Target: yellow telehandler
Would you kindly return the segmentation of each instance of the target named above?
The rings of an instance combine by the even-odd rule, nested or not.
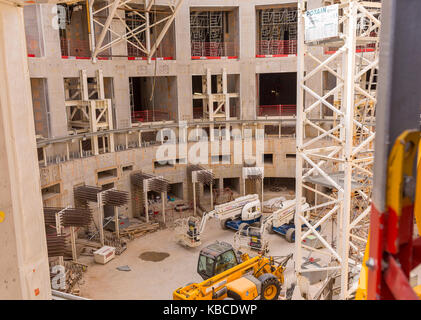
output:
[[[251,257],[247,254],[242,254],[238,256],[230,244],[223,242],[215,242],[201,250],[198,261],[197,271],[204,281],[200,283],[192,283],[180,288],[176,289],[173,294],[173,300],[221,300],[225,299],[244,300],[251,300],[260,298],[262,300],[278,300],[281,288],[284,283],[284,271],[287,263],[292,256],[292,254],[285,257],[266,257],[262,255]]]

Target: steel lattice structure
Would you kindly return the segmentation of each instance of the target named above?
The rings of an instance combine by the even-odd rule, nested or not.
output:
[[[168,0],[166,16],[151,23],[151,15],[154,11],[155,0],[144,0],[143,4],[133,0],[114,0],[96,10],[93,9],[93,4],[95,0],[89,0],[90,31],[90,41],[93,61],[96,61],[98,54],[123,41],[128,43],[134,48],[145,54],[149,61],[153,56],[164,37],[174,20],[177,13],[184,0]],[[139,19],[139,23],[127,23],[125,14],[126,10]],[[151,40],[151,29],[162,24],[162,29],[156,37],[153,44]],[[94,31],[94,25],[100,26],[102,30],[99,36],[95,38]],[[106,14],[107,18],[104,24],[100,19],[94,16],[100,13]],[[106,37],[109,32],[112,36],[108,41]],[[116,28],[117,20],[122,28]],[[140,10],[139,5],[142,7]]]
[[[305,272],[327,271],[329,276],[340,275],[339,299],[347,299],[352,294],[363,256],[368,232],[372,178],[374,127],[376,99],[376,75],[378,64],[378,45],[380,26],[380,3],[355,0],[333,1],[339,5],[339,37],[316,43],[306,43],[304,37],[305,32],[304,17],[306,10],[306,0],[299,0],[298,5],[297,133],[296,194],[298,200],[304,195],[311,204],[309,209],[304,209],[299,200],[296,205],[295,226],[305,225],[306,229],[296,228],[295,239],[295,269],[298,279]],[[323,91],[320,87],[323,72],[335,79],[333,88]],[[303,269],[302,265],[308,261],[307,257],[320,258],[321,268],[312,267]],[[314,235],[321,244],[321,248],[308,246],[304,241],[309,234]],[[328,127],[321,122],[312,118],[326,119],[330,118],[335,121]],[[321,47],[326,51],[321,54]],[[320,142],[325,143],[321,148]]]

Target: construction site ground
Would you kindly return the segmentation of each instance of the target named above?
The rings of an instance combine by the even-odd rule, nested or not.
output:
[[[82,257],[81,261],[89,266],[87,271],[84,275],[84,282],[80,287],[82,296],[92,299],[172,299],[172,294],[174,290],[191,282],[202,282],[201,278],[196,272],[198,256],[201,248],[217,240],[233,244],[234,231],[221,229],[218,221],[210,220],[202,237],[202,245],[196,248],[185,248],[176,243],[174,231],[170,229],[161,230],[129,242],[127,250],[105,265],[96,264],[91,257]],[[276,235],[268,235],[270,243],[270,255],[282,256],[293,252],[294,244],[286,242],[285,238]],[[289,260],[286,276],[288,282],[293,275],[293,261]],[[160,261],[144,261],[139,256],[150,251],[149,260],[157,260],[167,257]],[[129,265],[131,271],[119,271],[116,267]],[[170,255],[161,254],[165,253]]]

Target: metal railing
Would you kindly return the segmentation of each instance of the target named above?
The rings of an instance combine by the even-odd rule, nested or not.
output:
[[[258,117],[265,116],[295,116],[296,114],[296,105],[264,105],[262,106],[258,106],[257,109],[257,115]]]
[[[191,41],[191,54],[193,58],[196,57],[237,57],[238,55],[237,45],[233,42],[203,42]]]
[[[297,53],[297,40],[263,40],[257,41],[256,54],[257,56],[272,55],[288,55]]]

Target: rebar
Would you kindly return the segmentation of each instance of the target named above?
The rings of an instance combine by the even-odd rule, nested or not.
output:
[[[103,205],[116,206],[118,207],[127,204],[129,200],[129,196],[128,192],[122,191],[112,190],[108,190],[104,193],[103,200]]]
[[[92,213],[91,209],[87,208],[66,208],[63,213],[62,222],[63,220],[62,225],[65,227],[81,227],[90,225],[93,219]]]
[[[89,202],[97,202],[97,194],[102,191],[102,189],[98,187],[90,186],[80,186],[74,188],[74,197],[78,200],[86,205],[88,201]]]
[[[146,190],[147,191],[152,191],[161,193],[164,192],[168,192],[169,190],[169,181],[161,177],[157,177],[152,175],[141,172],[136,172],[138,173],[133,173],[131,176],[131,182],[134,186],[141,187],[143,191],[143,187],[145,184]]]
[[[56,214],[61,211],[63,210],[63,208],[51,207],[45,207],[43,208],[44,214],[44,222],[46,227],[52,227],[56,228]],[[61,224],[61,214],[59,217]]]
[[[52,234],[47,236],[47,247],[48,255],[49,257],[64,256],[66,249],[66,240],[65,236],[61,236],[56,234]]]

